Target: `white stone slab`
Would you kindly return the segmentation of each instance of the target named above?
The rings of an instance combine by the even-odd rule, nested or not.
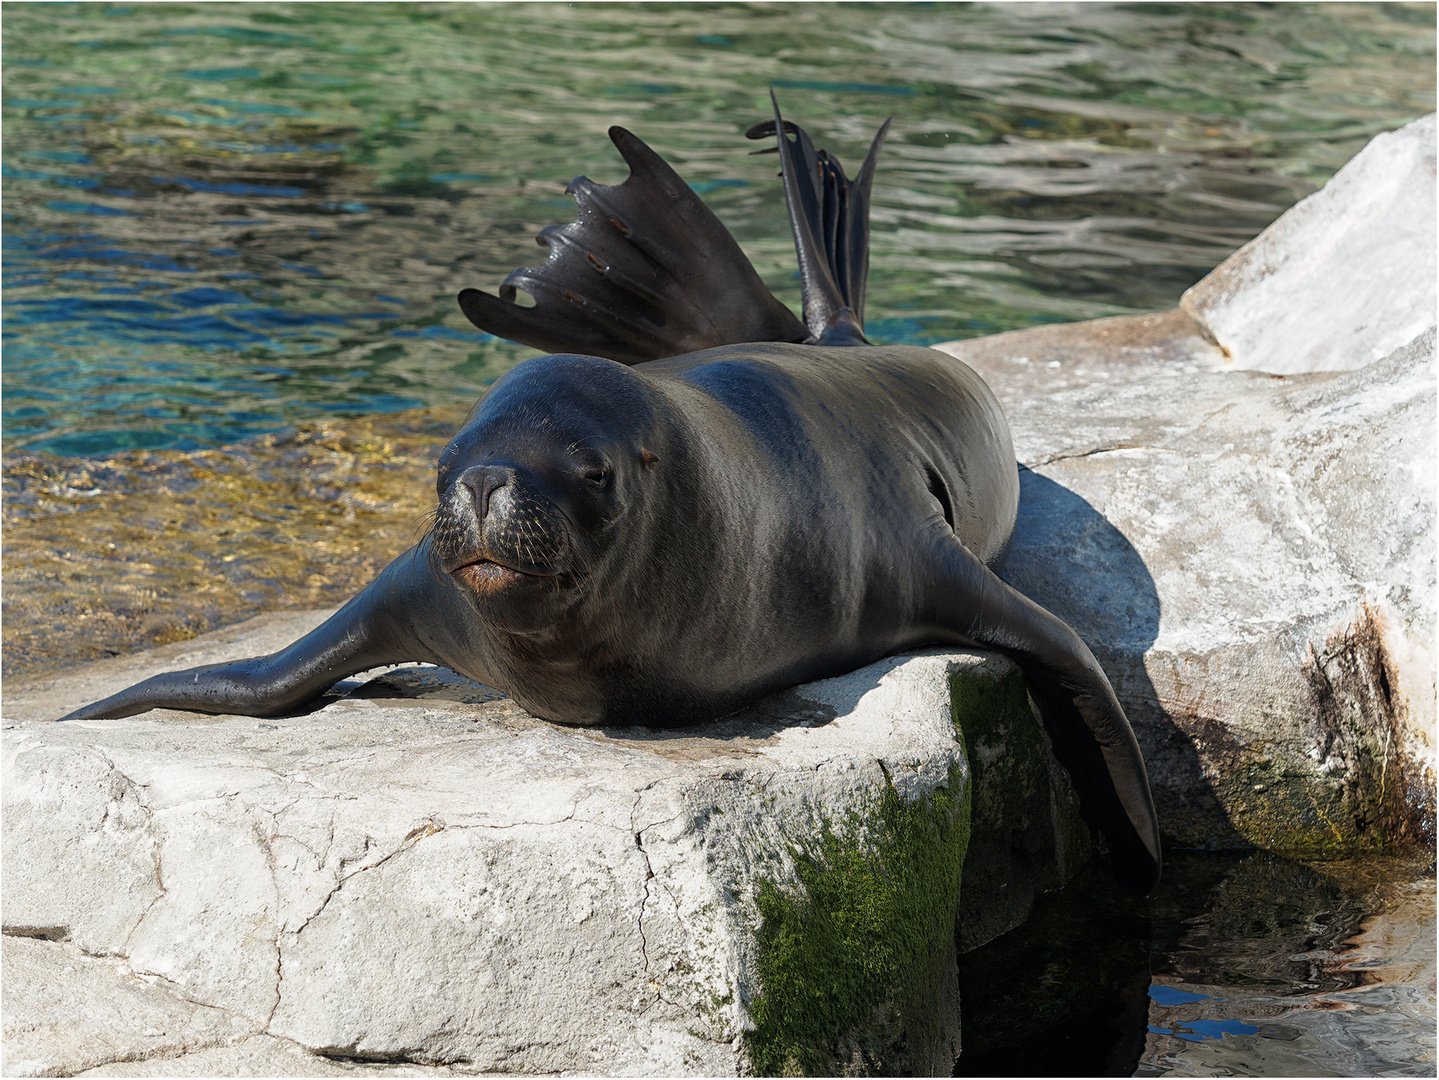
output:
[[[1200,322],[1228,354],[1233,367],[1285,374],[1356,369],[1383,358],[1435,325],[1436,262],[1435,118],[1432,114],[1401,129],[1377,136],[1318,192],[1300,202],[1186,293],[1180,305]]]
[[[842,678],[805,686],[727,721],[679,731],[569,729],[530,718],[507,700],[473,702],[475,685],[405,668],[305,717],[267,720],[171,713],[93,722],[6,721],[3,800],[6,932],[53,938],[24,945],[112,958],[109,979],[144,979],[199,1016],[225,1018],[229,1040],[249,1039],[247,1053],[288,1053],[254,1037],[274,1037],[331,1058],[457,1065],[484,1070],[684,1075],[732,1074],[750,1069],[756,1001],[783,988],[762,985],[760,892],[805,904],[801,864],[823,867],[833,840],[866,858],[889,858],[885,807],[933,808],[935,832],[968,842],[970,772],[950,708],[955,686],[1010,685],[1015,670],[998,656],[932,653],[883,661]],[[889,1006],[886,1054],[908,1054],[908,1069],[945,1071],[957,1050],[957,1001],[950,995],[958,876],[940,894],[899,898],[940,920],[916,972],[929,1044],[918,1045],[913,1007]],[[1026,701],[1020,711],[1026,767],[1041,779],[1017,828],[1043,823],[1031,870],[1006,863],[1012,894],[1058,885],[1087,854],[1071,793],[1050,794],[1053,766]],[[74,698],[127,681],[158,664],[143,653],[64,680],[7,687],[7,715],[63,712]],[[49,1046],[49,1060],[67,1072],[143,1058],[143,1026],[116,1020]],[[187,645],[192,655],[225,656],[278,636],[265,619]],[[35,987],[5,996],[16,1030],[37,1031]],[[983,925],[990,936],[1022,920],[1028,905],[1007,900]],[[226,1061],[210,1034],[173,1049]],[[873,1042],[861,1025],[833,1037]],[[1009,736],[983,729],[1000,757]],[[274,620],[288,633],[313,615]]]

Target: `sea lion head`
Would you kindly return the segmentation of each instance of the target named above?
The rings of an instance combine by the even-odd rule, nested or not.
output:
[[[537,634],[556,624],[589,594],[596,569],[620,542],[626,516],[642,496],[646,474],[658,458],[646,443],[652,433],[655,401],[644,379],[621,364],[593,357],[561,354],[525,360],[496,382],[479,401],[467,422],[439,456],[437,481],[438,506],[430,536],[431,563],[461,589],[487,623],[508,633]]]

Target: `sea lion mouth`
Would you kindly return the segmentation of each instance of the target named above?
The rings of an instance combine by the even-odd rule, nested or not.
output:
[[[449,569],[448,573],[476,593],[489,593],[499,590],[526,584],[555,583],[558,575],[537,573],[531,570],[520,570],[489,557],[482,557]]]
[[[573,527],[557,506],[530,488],[523,475],[507,467],[486,467],[467,470],[442,493],[431,533],[433,565],[476,600],[526,603],[559,592],[574,583]]]

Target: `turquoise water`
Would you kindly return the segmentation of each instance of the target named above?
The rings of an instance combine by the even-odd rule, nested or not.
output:
[[[75,455],[221,444],[321,414],[357,415],[467,401],[528,350],[487,338],[462,319],[452,297],[466,285],[493,289],[512,267],[537,261],[534,233],[573,214],[563,185],[579,171],[612,183],[624,172],[603,131],[625,124],[667,156],[731,227],[775,291],[796,306],[799,292],[772,158],[752,158],[742,130],[767,113],[770,86],[790,113],[854,168],[883,117],[896,118],[876,184],[869,330],[876,340],[926,343],[1029,325],[1172,307],[1182,290],[1345,162],[1371,136],[1434,109],[1433,5],[620,5],[36,4],[4,4],[4,445]]]

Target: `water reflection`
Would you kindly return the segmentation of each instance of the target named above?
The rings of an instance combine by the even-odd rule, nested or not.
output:
[[[1028,924],[960,960],[964,1051],[955,1075],[1432,1075],[1434,1067],[1434,894],[1432,860],[1400,858],[1305,864],[1262,852],[1228,855],[1170,852],[1159,892],[1147,901],[1125,896],[1098,875],[1088,874],[1075,886],[1041,900]]]
[[[869,317],[877,339],[929,342],[1056,320],[1171,307],[1180,291],[1340,166],[1371,135],[1433,108],[1432,6],[773,5],[637,6],[357,5],[337,10],[304,4],[75,6],[12,4],[5,9],[5,445],[93,455],[121,448],[214,446],[321,413],[357,415],[469,398],[527,351],[475,333],[455,310],[453,295],[533,260],[535,231],[574,212],[562,186],[581,169],[608,183],[623,175],[603,129],[625,123],[663,151],[720,212],[777,293],[798,304],[793,255],[771,161],[751,158],[739,132],[767,111],[769,86],[843,158],[855,162],[882,117],[897,116],[877,188]]]

